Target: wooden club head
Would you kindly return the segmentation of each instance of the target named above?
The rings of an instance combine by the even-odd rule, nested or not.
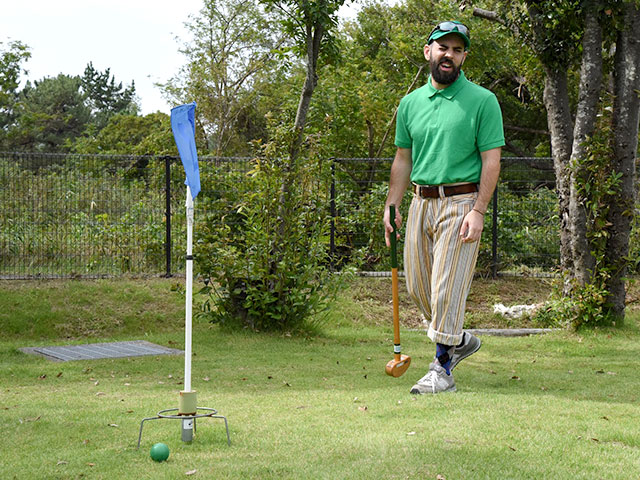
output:
[[[409,368],[411,360],[410,356],[404,355],[400,355],[399,358],[395,358],[387,363],[385,370],[386,374],[393,377],[399,377],[404,374],[407,369]]]

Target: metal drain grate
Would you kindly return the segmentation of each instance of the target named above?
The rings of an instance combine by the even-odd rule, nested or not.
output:
[[[185,353],[182,350],[174,349],[158,345],[145,341],[129,341],[127,342],[99,343],[91,344],[64,346],[38,347],[30,347],[21,349],[22,352],[42,355],[52,360],[58,361],[88,360],[156,355],[180,355]]]

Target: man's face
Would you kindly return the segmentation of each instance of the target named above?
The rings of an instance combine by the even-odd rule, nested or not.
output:
[[[425,58],[429,61],[433,80],[439,84],[444,86],[452,84],[458,77],[467,54],[463,40],[459,35],[452,33],[433,41],[430,45],[426,45],[424,49]]]

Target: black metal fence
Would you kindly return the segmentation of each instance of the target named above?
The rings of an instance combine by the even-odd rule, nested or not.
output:
[[[517,158],[509,157],[502,160],[501,178],[485,219],[485,225],[477,269],[482,273],[495,276],[499,271],[514,270],[522,271],[541,270],[549,271],[555,268],[559,259],[559,239],[557,201],[552,158]],[[332,159],[331,208],[333,219],[331,233],[332,251],[339,267],[343,257],[347,261],[356,261],[361,269],[368,270],[389,267],[383,259],[387,254],[381,223],[381,208],[386,198],[389,173],[392,159]],[[405,219],[410,200],[411,191],[407,193],[400,210]]]
[[[177,157],[137,156],[100,156],[21,153],[0,153],[0,278],[55,278],[112,276],[126,273],[170,275],[184,270],[184,243],[186,237],[184,172]],[[550,159],[531,158],[525,159],[505,158],[503,164],[502,179],[486,221],[479,265],[480,269],[490,273],[517,268],[554,268],[558,257],[557,219],[552,166]],[[331,236],[326,242],[336,269],[348,263],[364,270],[382,270],[387,269],[380,216],[385,197],[391,159],[329,159],[326,163],[325,191],[318,193],[327,199],[327,208],[331,213]],[[204,197],[219,195],[236,188],[253,165],[248,158],[203,158],[199,159]],[[216,218],[205,210],[213,205],[205,200],[196,204],[196,218]]]

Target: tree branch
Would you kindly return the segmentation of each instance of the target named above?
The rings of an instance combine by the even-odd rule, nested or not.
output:
[[[518,132],[534,134],[539,135],[544,135],[548,136],[549,132],[546,130],[541,130],[524,127],[517,126],[511,125],[506,125],[505,123],[504,128],[506,130],[510,130]]]
[[[520,32],[518,28],[515,24],[508,25],[506,21],[495,12],[474,7],[473,12],[473,16],[486,19],[493,22],[498,23],[509,28],[515,36],[520,37]]]
[[[396,120],[398,107],[396,106],[395,110],[389,123],[388,124],[380,145],[376,153],[376,157],[379,157],[384,147],[392,126],[395,120]],[[408,88],[405,95],[411,92],[413,88],[418,81],[423,71],[427,65],[425,64],[421,64],[412,82]]]
[[[499,23],[506,26],[506,21],[503,19],[495,12],[475,7],[473,10],[473,15],[482,18],[495,22]]]

